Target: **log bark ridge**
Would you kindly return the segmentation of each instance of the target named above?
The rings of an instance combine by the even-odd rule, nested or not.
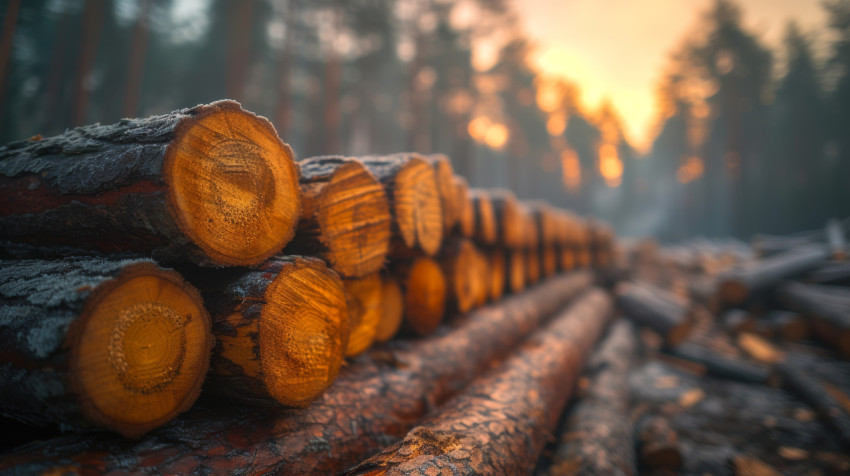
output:
[[[606,293],[597,289],[588,292],[556,317],[553,322],[537,333],[499,368],[477,379],[466,389],[441,407],[438,412],[414,428],[400,441],[360,464],[345,474],[438,474],[445,469],[455,474],[530,474],[571,393],[591,348],[602,333],[613,311],[613,303]]]
[[[292,238],[301,209],[298,173],[290,147],[281,141],[272,125],[265,119],[243,110],[237,102],[221,101],[144,119],[125,119],[115,124],[83,126],[54,137],[16,142],[0,148],[0,190],[4,191],[0,209],[0,238],[42,245],[63,245],[107,252],[130,251],[148,254],[160,261],[181,262],[188,259],[203,265],[256,265],[278,251]]]
[[[299,161],[301,175],[300,182],[302,193],[303,209],[296,236],[286,250],[321,257],[343,277],[360,277],[379,271],[383,265],[389,248],[392,218],[386,194],[382,186],[367,168],[356,159],[337,156],[320,156]]]
[[[24,260],[0,262],[0,339],[3,348],[0,354],[0,397],[3,415],[36,425],[60,423],[76,426],[100,426],[130,437],[137,437],[169,421],[192,405],[197,398],[207,372],[212,341],[209,316],[197,291],[173,271],[165,270],[148,260],[106,260],[95,258],[71,258],[57,261]]]

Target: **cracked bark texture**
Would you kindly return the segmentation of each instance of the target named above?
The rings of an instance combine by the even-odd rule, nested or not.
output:
[[[421,418],[502,358],[546,319],[592,283],[591,273],[582,272],[553,278],[521,295],[514,296],[456,319],[443,333],[424,339],[393,342],[360,356],[342,371],[332,387],[308,408],[269,412],[237,406],[200,406],[136,444],[100,437],[63,437],[20,447],[0,459],[0,471],[22,474],[55,470],[84,472],[217,473],[325,474],[338,472],[378,451],[402,436]]]
[[[237,102],[221,101],[142,119],[124,119],[115,124],[78,127],[56,137],[27,139],[0,147],[0,238],[45,246],[67,246],[109,253],[131,251],[152,256],[159,261],[182,262],[189,260],[202,265],[256,265],[278,251],[292,238],[301,208],[296,169],[289,146],[283,143],[268,120],[243,110]]]
[[[412,430],[400,441],[351,469],[345,474],[364,474],[429,475],[445,471],[455,474],[528,474],[533,470],[548,436],[555,428],[558,418],[570,397],[588,354],[612,315],[613,302],[605,291],[595,289],[586,293],[557,316],[553,322],[535,334],[509,359],[499,367],[477,379],[467,388]]]

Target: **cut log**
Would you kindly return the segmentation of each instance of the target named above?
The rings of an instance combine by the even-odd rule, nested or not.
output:
[[[355,356],[363,352],[371,346],[375,340],[383,309],[382,302],[382,282],[379,274],[375,273],[361,278],[345,279],[343,283],[347,297],[350,328],[350,333],[345,353],[347,357]]]
[[[475,297],[474,302],[474,307],[480,307],[487,303],[489,296],[490,275],[489,262],[489,256],[477,248],[474,248],[475,264],[474,269],[478,279],[475,280],[474,293]]]
[[[572,392],[589,352],[610,318],[613,305],[607,294],[599,289],[586,294],[560,314],[553,323],[537,333],[512,357],[499,368],[477,379],[466,389],[441,407],[439,411],[413,429],[400,441],[346,472],[346,474],[441,474],[442,470],[454,474],[531,474],[543,448]]]
[[[769,337],[790,340],[804,340],[808,338],[810,333],[807,321],[799,313],[788,311],[771,311],[760,319],[760,323],[764,325],[769,331]],[[848,305],[850,305],[850,299],[848,299]]]
[[[455,175],[454,180],[459,207],[458,228],[461,236],[468,238],[474,238],[476,227],[475,208],[472,202],[468,185],[466,179]]]
[[[399,280],[404,296],[404,328],[418,335],[427,335],[433,332],[441,323],[446,312],[447,286],[444,272],[440,266],[435,260],[425,257],[420,257],[404,263],[395,263],[393,269]]]
[[[675,470],[681,468],[683,464],[683,458],[676,432],[671,428],[667,420],[660,416],[646,415],[641,417],[636,425],[636,445],[641,464],[649,468],[658,469],[670,469]]]
[[[554,245],[549,244],[544,246],[541,250],[543,251],[540,256],[541,264],[541,273],[543,277],[551,277],[557,272],[558,264],[558,257]]]
[[[208,369],[212,340],[209,317],[198,292],[175,272],[162,269],[149,260],[106,260],[95,258],[71,258],[57,261],[0,261],[0,361],[2,368],[0,383],[1,415],[34,425],[69,424],[75,426],[100,426],[130,437],[137,437],[166,423],[191,406],[197,398]]]
[[[556,245],[559,240],[558,238],[560,233],[558,219],[556,215],[556,211],[544,201],[530,201],[525,203],[535,220],[539,235],[541,245]]]
[[[734,270],[720,279],[718,292],[721,300],[728,305],[739,305],[745,302],[752,295],[772,288],[778,285],[783,281],[812,270],[823,264],[828,258],[829,253],[827,247],[820,245],[812,245],[794,249],[757,262],[750,266]]]
[[[367,156],[359,158],[381,183],[385,189],[393,217],[393,232],[404,246],[411,249],[418,249],[430,256],[436,254],[440,247],[444,232],[443,226],[444,222],[440,194],[433,169],[426,159],[417,154],[408,153],[385,156]]]
[[[234,399],[257,405],[275,404],[296,407],[305,407],[329,387],[338,374],[349,341],[350,325],[345,291],[338,275],[317,258],[289,256],[273,259],[252,270],[224,282],[217,288],[200,285],[212,314],[213,329],[216,339],[210,375],[206,388]]]
[[[506,269],[507,283],[506,291],[513,293],[521,292],[526,286],[526,264],[525,251],[521,249],[509,249],[507,252]]]
[[[520,204],[519,209],[522,222],[522,246],[528,249],[538,249],[540,245],[540,232],[537,221],[532,212],[525,204]]]
[[[343,277],[360,277],[379,271],[383,265],[389,248],[392,218],[386,194],[382,186],[367,168],[356,159],[337,156],[323,156],[299,160],[303,209],[297,232],[286,251],[321,257]]]
[[[140,444],[131,444],[110,438],[72,436],[33,444],[0,461],[0,472],[12,469],[20,473],[42,473],[52,470],[106,473],[112,471],[170,474],[190,474],[215,468],[216,472],[254,474],[273,472],[289,474],[334,474],[373,454],[406,432],[434,406],[439,405],[504,356],[552,313],[590,285],[592,277],[588,272],[552,278],[524,294],[510,297],[495,305],[472,312],[451,323],[447,332],[429,338],[389,343],[390,348],[365,354],[343,370],[332,387],[306,409],[290,409],[271,413],[245,406],[199,407],[167,427],[151,435]]]
[[[575,269],[577,266],[577,262],[576,253],[574,247],[570,245],[562,245],[558,248],[559,268],[564,271],[569,271]]]
[[[585,375],[590,380],[587,388],[579,388],[577,396],[578,400],[561,432],[548,474],[583,474],[590,475],[617,474],[627,476],[636,474],[636,460],[633,442],[634,431],[629,415],[630,402],[627,375],[637,356],[637,341],[634,330],[628,321],[621,320],[614,324],[609,333],[591,359]]]
[[[630,282],[623,282],[617,287],[615,292],[618,304],[626,316],[634,320],[637,324],[647,326],[651,328],[663,336],[668,346],[676,346],[686,338],[691,329],[689,309],[684,305],[678,297],[664,290],[645,283],[638,284]]]
[[[850,415],[832,395],[818,378],[812,375],[804,366],[800,365],[792,358],[777,364],[775,368],[782,380],[783,387],[791,393],[810,405],[815,412],[839,437],[845,448],[850,449]]]
[[[477,252],[471,241],[460,238],[454,238],[446,242],[441,250],[440,265],[446,278],[447,302],[449,308],[462,314],[467,312],[474,307],[479,292],[486,287],[477,268]]]
[[[709,374],[722,378],[757,384],[771,384],[771,374],[769,369],[742,359],[721,355],[703,346],[691,343],[685,343],[675,347],[667,349],[668,353],[675,357],[697,363],[704,366]]]
[[[830,284],[835,285],[850,286],[850,262],[845,261],[843,262],[832,262],[811,272],[806,276],[805,281],[809,283],[818,284]]]
[[[512,191],[504,189],[494,189],[489,191],[497,227],[497,242],[501,245],[507,247],[518,247],[523,246],[525,234],[523,230],[525,224],[519,203]]]
[[[488,252],[488,281],[489,285],[488,292],[489,299],[492,301],[498,301],[502,296],[504,292],[506,284],[506,273],[505,252],[499,248],[494,248]]]
[[[389,275],[382,275],[382,307],[381,318],[378,325],[375,337],[375,342],[385,342],[391,339],[400,329],[404,313],[404,297],[397,279]]]
[[[540,256],[537,248],[528,248],[525,253],[526,265],[526,278],[529,285],[537,283],[541,277],[541,266]]]
[[[732,334],[736,334],[744,332],[756,332],[756,320],[751,314],[746,311],[739,309],[730,309],[721,316],[721,321],[726,330]]]
[[[443,224],[444,233],[447,234],[454,227],[458,220],[460,212],[458,200],[454,180],[454,171],[449,158],[442,154],[430,154],[422,157],[434,168],[435,178],[440,198],[443,216]]]
[[[807,316],[812,318],[811,326],[812,330],[820,339],[829,344],[846,357],[850,357],[850,289],[838,286],[820,285],[810,285],[798,283],[787,283],[778,288],[775,295],[781,302]]]
[[[0,148],[0,188],[3,197],[0,209],[0,238],[42,245],[68,245],[107,252],[130,251],[148,254],[161,261],[180,262],[188,260],[204,265],[255,265],[277,252],[292,238],[301,210],[301,195],[292,150],[280,140],[273,126],[265,119],[243,110],[237,102],[221,101],[144,119],[125,119],[115,124],[80,127],[51,138],[16,142]]]
[[[469,194],[473,207],[475,218],[475,230],[474,237],[479,243],[488,244],[494,244],[497,240],[497,235],[496,222],[492,204],[489,195],[485,190],[477,189],[472,189]]]

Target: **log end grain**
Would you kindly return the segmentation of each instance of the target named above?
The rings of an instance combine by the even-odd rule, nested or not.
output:
[[[492,244],[496,243],[497,237],[496,223],[492,203],[489,196],[485,190],[473,189],[469,191],[472,202],[475,219],[475,229],[474,236],[477,241],[484,244]]]
[[[381,302],[382,306],[381,318],[379,322],[375,336],[375,342],[385,342],[392,338],[398,331],[401,325],[404,312],[404,297],[398,282],[394,277],[388,276],[382,276],[382,298]]]
[[[454,181],[459,210],[458,213],[458,227],[461,235],[467,238],[473,238],[475,234],[475,208],[471,198],[468,184],[465,178],[459,176],[455,176]]]
[[[350,357],[358,355],[368,349],[375,340],[383,309],[382,298],[383,283],[379,274],[375,273],[361,278],[344,280],[344,286],[348,299],[348,305],[351,330],[345,355]]]
[[[301,198],[297,170],[290,147],[281,141],[274,128],[266,119],[245,111],[234,101],[221,101],[203,107],[196,115],[181,121],[175,130],[175,137],[166,150],[163,165],[163,178],[168,186],[168,199],[170,210],[181,230],[215,262],[227,265],[254,265],[280,251],[293,236],[301,210]]]
[[[488,292],[489,300],[496,301],[502,297],[505,287],[506,273],[505,254],[502,249],[493,249],[488,254],[488,281],[489,285]]]
[[[403,282],[405,318],[406,326],[415,333],[421,335],[427,335],[434,331],[442,321],[446,307],[447,286],[445,276],[439,264],[433,259],[422,257],[413,261]]]
[[[526,264],[525,251],[521,249],[512,249],[508,251],[507,266],[507,290],[513,293],[521,292],[526,286]]]
[[[456,191],[454,183],[454,171],[449,158],[442,154],[432,154],[424,157],[432,166],[434,170],[435,178],[441,201],[444,224],[444,231],[451,230],[457,222],[459,213],[458,203]]]
[[[730,278],[722,281],[719,286],[719,294],[721,301],[730,305],[739,305],[744,303],[747,299],[750,293],[746,283],[734,278]]]
[[[198,292],[175,272],[163,270],[152,263],[142,262],[125,267],[119,276],[100,285],[92,292],[79,319],[73,323],[67,342],[70,351],[69,382],[79,400],[81,409],[90,420],[129,437],[136,437],[171,420],[179,413],[188,409],[197,399],[208,368],[212,343],[209,317]]]
[[[436,254],[440,247],[443,238],[444,228],[442,207],[439,190],[432,167],[424,159],[413,157],[399,171],[394,179],[393,200],[396,222],[406,245],[411,248],[418,248],[430,256]]]
[[[450,304],[461,314],[465,313],[472,309],[475,305],[479,290],[485,289],[481,274],[477,271],[478,262],[476,249],[470,240],[458,239],[447,242],[441,253],[440,262],[447,281],[447,296]]]
[[[336,271],[345,277],[359,277],[379,271],[383,265],[389,247],[392,218],[387,197],[381,184],[363,164],[352,159],[335,169],[326,184],[322,184],[312,210],[307,211],[306,203],[313,200],[306,199],[310,192],[305,192],[305,213],[312,212],[319,229],[318,237],[328,250],[322,255]]]
[[[317,258],[289,257],[285,260],[275,260],[263,266],[280,269],[268,285],[262,297],[264,303],[257,318],[252,318],[252,299],[248,300],[233,312],[216,320],[217,345],[214,371],[220,375],[244,376],[259,381],[260,393],[285,406],[305,407],[329,387],[339,372],[349,338],[349,318],[345,292],[340,277]]]

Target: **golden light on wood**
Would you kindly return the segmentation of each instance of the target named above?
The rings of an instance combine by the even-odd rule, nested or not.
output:
[[[175,132],[175,139],[167,148],[163,168],[163,176],[167,184],[171,211],[181,229],[214,260],[231,265],[248,265],[257,264],[280,250],[292,238],[301,210],[301,202],[298,190],[298,172],[294,164],[292,151],[278,136],[273,126],[266,120],[243,110],[236,102],[224,101],[207,106],[193,118],[181,122]]]
[[[71,384],[79,395],[82,409],[90,419],[129,436],[137,436],[170,420],[194,402],[208,368],[211,345],[209,317],[197,292],[188,286],[176,273],[162,270],[152,263],[140,263],[126,268],[119,278],[99,286],[87,303],[83,315],[73,325],[73,330],[69,335]]]
[[[348,297],[348,306],[350,319],[351,331],[345,352],[345,356],[354,356],[360,354],[371,346],[374,341],[383,310],[382,305],[382,294],[383,284],[379,274],[375,273],[361,278],[344,280],[344,287]]]
[[[420,257],[413,261],[402,283],[405,292],[404,297],[404,309],[407,326],[418,335],[426,335],[434,331],[441,322],[445,312],[447,288],[445,276],[440,266],[435,260],[425,257]]]

